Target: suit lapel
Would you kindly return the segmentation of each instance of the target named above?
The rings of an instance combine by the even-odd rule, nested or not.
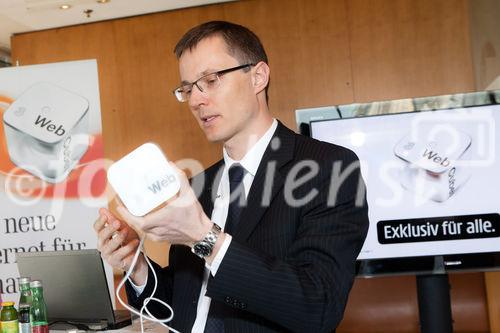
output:
[[[241,212],[241,218],[236,231],[233,237],[238,240],[245,242],[259,222],[275,196],[280,191],[284,184],[286,175],[281,174],[280,169],[286,164],[293,159],[295,142],[294,133],[278,121],[278,127],[273,137],[264,154],[254,179],[248,196],[247,205]]]

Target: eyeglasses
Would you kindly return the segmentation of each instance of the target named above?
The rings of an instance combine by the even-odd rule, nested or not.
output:
[[[185,102],[189,100],[194,85],[202,92],[210,93],[216,89],[220,86],[220,77],[225,74],[238,70],[244,69],[255,65],[250,63],[249,63],[246,64],[230,68],[207,74],[201,77],[195,81],[191,83],[187,83],[183,84],[174,90],[173,92],[179,102]]]

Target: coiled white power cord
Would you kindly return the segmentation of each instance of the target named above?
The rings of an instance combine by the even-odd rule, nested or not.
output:
[[[145,298],[142,306],[140,312],[126,304],[121,298],[119,292],[123,287],[125,283],[133,271],[138,259],[139,255],[143,249],[143,245],[145,240],[145,236],[142,236],[138,247],[132,261],[131,265],[128,270],[123,279],[119,283],[115,293],[117,298],[122,305],[131,312],[139,316],[141,325],[141,332],[144,333],[144,326],[143,319],[158,323],[167,328],[172,332],[177,333],[181,333],[166,324],[172,320],[174,315],[174,312],[170,305],[163,301],[152,296],[155,294],[157,288],[158,280],[154,268],[145,254],[144,257],[147,263],[153,274],[154,278],[154,287],[152,292],[150,296]],[[153,315],[150,312],[147,308],[147,304],[151,301],[154,301],[159,303],[166,307],[172,314],[167,318],[157,318]],[[146,316],[143,312],[147,312]]]

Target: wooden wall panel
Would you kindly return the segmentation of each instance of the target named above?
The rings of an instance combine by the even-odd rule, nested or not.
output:
[[[485,274],[480,272],[474,273],[455,273],[449,274],[450,288],[450,292],[454,332],[491,332],[489,322],[488,309],[488,305],[486,301]]]
[[[206,20],[223,19],[245,24],[260,36],[268,52],[271,69],[270,106],[275,116],[294,129],[294,110],[298,108],[447,93],[473,90],[474,84],[464,0],[248,0],[167,12],[17,35],[12,38],[12,58],[23,65],[92,58],[98,60],[105,150],[106,157],[115,160],[145,141],[157,141],[172,160],[194,158],[206,167],[221,157],[221,145],[207,143],[186,105],[178,104],[170,92],[178,84],[177,62],[171,50],[182,34],[193,26]],[[357,280],[340,332],[413,332],[418,330],[414,278],[397,277],[388,279]],[[453,299],[457,333],[476,326],[476,332],[485,332],[484,287],[481,274],[475,274],[470,288],[451,277]],[[147,250],[162,266],[167,263],[166,254],[168,245],[148,242]],[[389,290],[386,299],[379,298]]]
[[[419,312],[417,299],[416,280],[415,276],[400,276],[398,277],[384,277],[372,279],[358,279],[355,284],[350,296],[344,319],[338,329],[338,333],[382,333],[393,332],[402,333],[419,332]],[[488,322],[488,313],[485,301],[484,273],[457,273],[448,275],[451,287],[450,294],[452,309],[454,332],[490,332]]]
[[[466,0],[395,0],[391,1],[381,0],[347,0],[351,35],[352,65],[354,88],[354,99],[359,102],[387,99],[393,99],[471,91],[475,90],[469,35],[467,4]]]
[[[500,89],[500,19],[500,1],[496,0],[469,1],[470,32],[476,85],[477,90],[481,90]]]
[[[489,319],[490,329],[490,333],[500,333],[500,272],[489,272],[484,274],[485,276],[485,282],[487,293],[487,299]]]

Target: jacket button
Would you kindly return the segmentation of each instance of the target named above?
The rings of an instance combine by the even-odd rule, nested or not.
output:
[[[228,296],[225,298],[225,302],[227,303],[231,303],[232,302],[232,298]]]

